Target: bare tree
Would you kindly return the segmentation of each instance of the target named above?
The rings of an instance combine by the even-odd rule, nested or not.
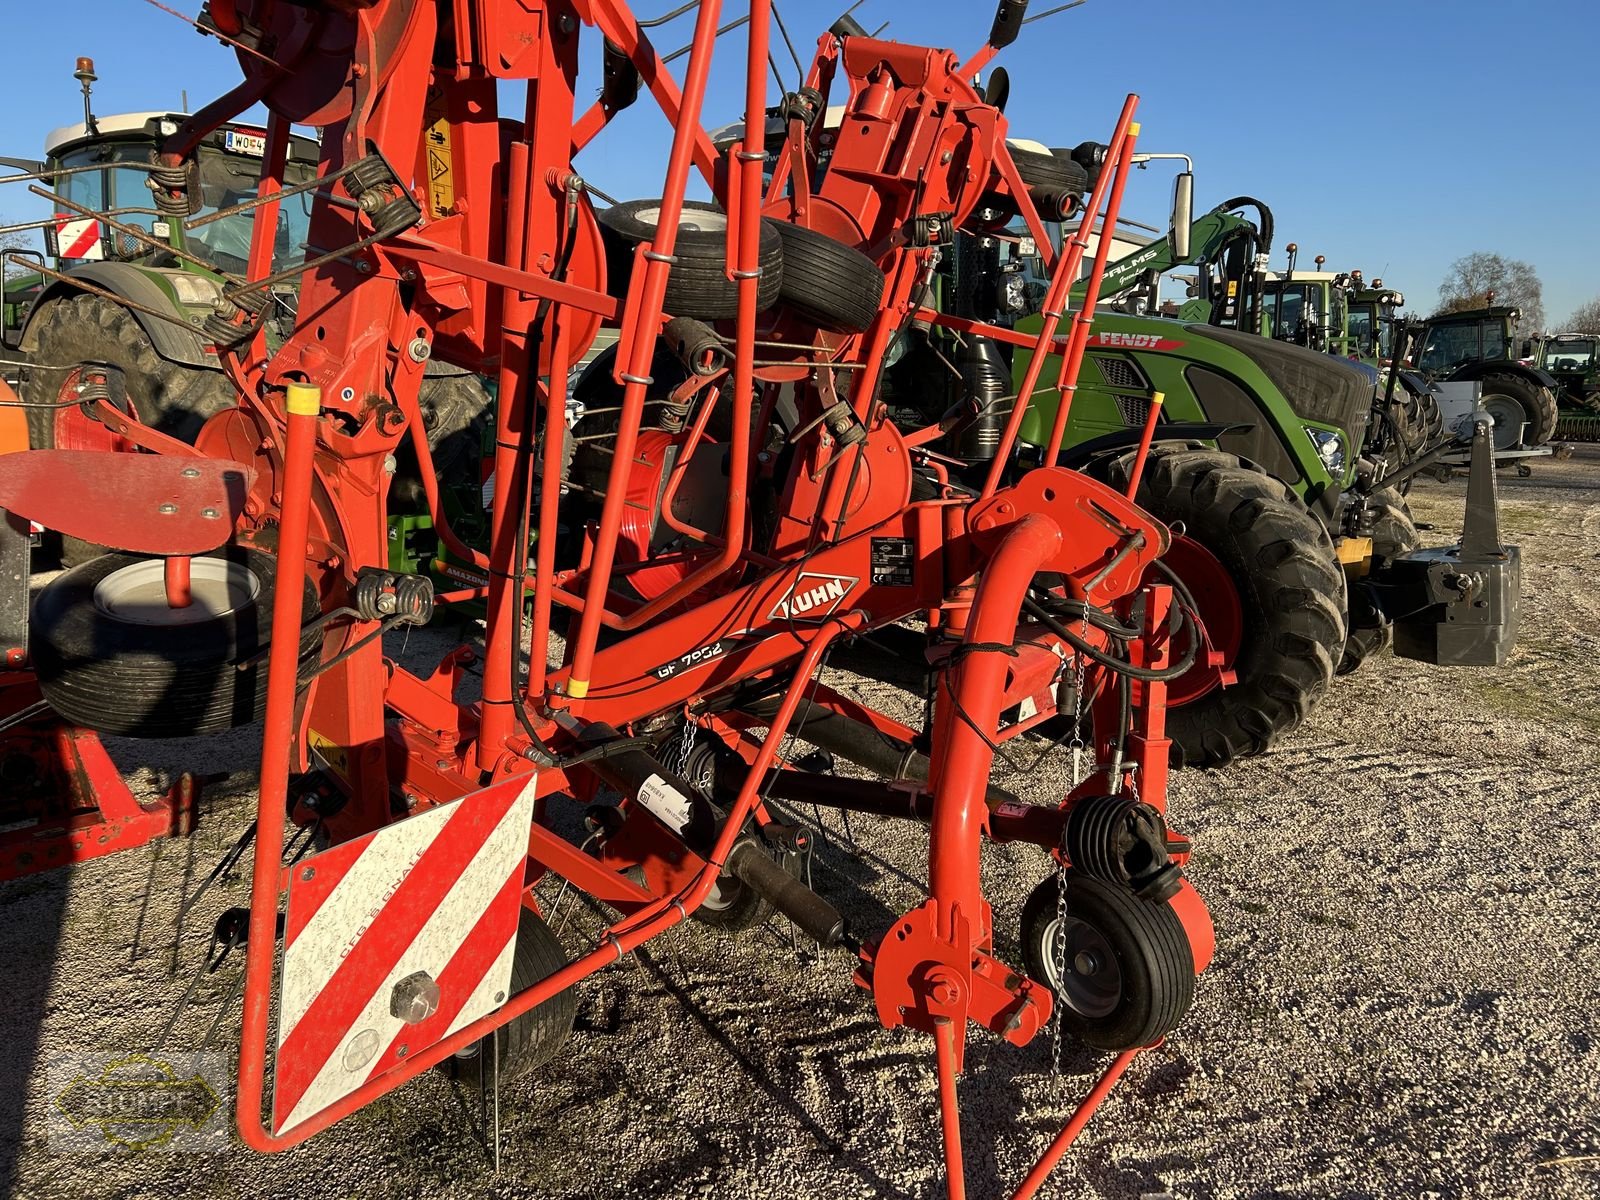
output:
[[[1596,297],[1575,309],[1561,328],[1565,331],[1596,333],[1600,333],[1600,297]]]
[[[1495,253],[1478,251],[1458,259],[1451,265],[1439,290],[1441,314],[1485,307],[1489,292],[1494,292],[1495,303],[1517,307],[1522,313],[1522,327],[1526,330],[1540,330],[1544,324],[1541,281],[1533,267],[1526,262],[1507,259]]]
[[[34,249],[34,238],[26,231],[0,234],[0,250],[21,249]],[[0,214],[0,228],[12,223],[11,220]]]

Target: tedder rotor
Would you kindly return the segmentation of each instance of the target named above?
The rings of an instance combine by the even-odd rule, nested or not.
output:
[[[269,113],[247,270],[221,291],[219,353],[239,396],[188,444],[140,427],[112,363],[94,371],[82,405],[145,453],[41,450],[10,460],[3,507],[115,552],[68,572],[44,592],[30,633],[38,692],[77,727],[136,734],[186,712],[196,731],[265,718],[236,1112],[243,1141],[261,1152],[293,1146],[420,1073],[489,1045],[531,1064],[556,1054],[572,1022],[572,987],[693,915],[737,926],[776,910],[847,962],[883,1024],[929,1034],[937,1059],[949,1193],[964,1195],[957,1092],[971,1022],[1021,1047],[1050,1026],[1117,1057],[1018,1191],[1030,1196],[1132,1058],[1175,1028],[1213,951],[1210,919],[1182,870],[1190,845],[1166,827],[1165,689],[1205,645],[1191,599],[1159,574],[1170,531],[1132,502],[1152,430],[1123,490],[1056,465],[1109,241],[1087,254],[1093,221],[1114,223],[1139,127],[1127,98],[1075,232],[1054,252],[1044,224],[1079,209],[1070,186],[1026,179],[1006,141],[1006,117],[971,81],[1019,31],[1026,4],[1001,2],[986,45],[971,57],[872,38],[846,17],[821,36],[801,87],[767,106],[769,0],[749,4],[743,137],[714,142],[702,120],[722,5],[701,3],[681,86],[623,0],[211,0],[204,26],[236,47],[245,80],[168,138],[151,175],[166,212],[183,206],[189,156],[207,133],[259,102]],[[1053,346],[1061,407],[1037,468],[1021,469],[1014,454],[1026,407],[997,399],[985,473],[955,468],[939,440],[969,413],[914,429],[893,423],[877,385],[953,237],[1003,208],[1032,231],[1050,277],[1023,395],[1032,395]],[[790,868],[798,838],[771,803],[796,800],[923,821],[928,827],[928,898],[883,930],[855,930]],[[432,358],[498,381],[490,537],[481,551],[454,538],[438,495],[418,394]],[[905,619],[930,629],[929,716],[918,729],[822,686],[818,672],[850,640]],[[604,207],[573,163],[644,90],[673,126],[660,197]],[[386,566],[386,495],[400,444],[411,443],[441,539],[490,582],[448,593]],[[1024,971],[1002,964],[978,869],[983,840],[1034,842],[1056,862],[1024,911]],[[481,699],[463,694],[468,646],[419,675],[387,656],[382,635],[469,600],[486,604]],[[1000,745],[1056,716],[1068,723],[1085,764],[1067,795],[1013,796],[990,781]],[[293,332],[270,353],[261,325],[280,203],[313,198]],[[542,918],[534,884],[561,877],[613,914],[605,933],[570,959]],[[881,769],[875,781],[800,770],[783,749],[794,732]],[[151,657],[175,667],[106,699],[106,654]],[[317,178],[285,182],[291,126],[322,130]],[[585,373],[606,403],[570,401],[575,368],[603,329],[617,340]],[[580,45],[604,64],[598,101],[577,110]],[[319,847],[284,868],[285,816]],[[60,502],[69,471],[110,508]],[[1089,262],[1089,296],[1070,316],[1064,302]],[[526,107],[501,113],[510,81],[526,83]],[[715,202],[685,200],[696,173]],[[773,122],[784,146],[766,161]]]

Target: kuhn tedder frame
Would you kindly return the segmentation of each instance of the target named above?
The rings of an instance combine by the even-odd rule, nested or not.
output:
[[[1169,1030],[1212,952],[1209,917],[1179,869],[1188,845],[1165,830],[1165,679],[1204,646],[1187,599],[1153,575],[1170,535],[1121,493],[1055,465],[1109,242],[1092,255],[1090,300],[1057,336],[1095,217],[1114,222],[1138,129],[1127,99],[1079,227],[1056,261],[1039,211],[1074,204],[1029,190],[1005,144],[1006,121],[970,81],[1018,31],[1025,4],[1002,3],[987,45],[965,64],[948,52],[876,40],[845,24],[822,36],[802,89],[782,98],[788,145],[765,181],[769,2],[750,4],[743,134],[724,151],[701,127],[720,4],[700,3],[681,90],[622,0],[210,0],[209,25],[238,48],[246,80],[179,130],[151,175],[162,211],[182,211],[187,153],[205,133],[259,101],[270,111],[248,280],[236,281],[212,327],[241,401],[209,422],[192,448],[144,429],[99,394],[84,397],[130,442],[157,454],[106,455],[168,472],[143,484],[105,464],[145,540],[55,508],[74,535],[161,554],[168,603],[185,604],[199,521],[161,542],[160,502],[180,469],[234,516],[230,542],[276,558],[239,1078],[238,1128],[257,1150],[287,1148],[530,1013],[733,889],[749,889],[825,944],[848,947],[883,1024],[928,1032],[936,1045],[950,1194],[964,1194],[956,1087],[970,1021],[1022,1046],[1049,1024],[1052,992],[992,957],[992,915],[978,878],[982,839],[1027,840],[1169,920],[1181,950],[1183,1000],[1137,1032],[1097,1042],[1122,1053],[1017,1193],[1032,1194],[1137,1051]],[[951,234],[1000,201],[1019,211],[1054,270],[1024,395],[1032,395],[1052,341],[1063,341],[1060,412],[1042,468],[1007,475],[1025,406],[1014,405],[983,486],[961,487],[932,444],[943,429],[899,430],[877,399],[876,379],[902,327],[925,306],[929,276]],[[417,392],[432,355],[499,378],[491,536],[486,552],[451,546],[489,573],[488,587],[435,597],[423,579],[385,574],[385,495],[397,448],[408,438],[447,543]],[[871,943],[852,940],[837,912],[782,865],[778,796],[922,820],[930,825],[928,898]],[[674,128],[653,235],[634,246],[626,291],[611,279],[591,193],[572,163],[644,84]],[[943,639],[928,728],[917,730],[823,688],[816,676],[833,647],[904,618],[923,618]],[[763,305],[764,231],[808,231],[875,263],[884,287],[869,321],[841,332],[790,304]],[[270,356],[260,326],[291,124],[321,127],[323,155],[294,335]],[[557,561],[578,490],[568,479],[568,376],[603,324],[619,333],[612,380],[621,391],[604,486],[593,490],[576,563]],[[1094,769],[1066,796],[1024,805],[989,783],[998,744],[1054,714],[1092,719]],[[535,883],[553,872],[620,915],[588,953],[535,979],[516,980],[512,962]],[[733,315],[694,321],[668,308],[690,171],[699,172],[726,215],[719,274],[737,293]],[[458,702],[464,649],[421,678],[386,657],[379,633],[468,598],[487,602],[482,701]],[[786,734],[822,718],[926,755],[922,772],[879,784],[805,774],[781,754]],[[713,749],[715,783],[694,785],[656,757],[672,732]],[[557,833],[552,800],[595,801],[603,784],[621,799],[591,808],[595,836],[582,846]],[[605,81],[598,103],[579,114],[573,97],[586,30],[602,38]],[[86,459],[46,450],[39,486],[7,488],[10,508],[46,507],[44,479]],[[283,867],[285,812],[329,847]],[[641,510],[672,528],[681,548],[658,554],[637,530]],[[673,503],[710,464],[720,492],[711,506]],[[522,119],[498,116],[499,83],[527,80]],[[685,380],[664,397],[653,371],[665,352],[681,361]],[[531,656],[525,675],[518,650],[531,593]],[[770,520],[754,520],[756,488],[773,497]],[[831,102],[847,112],[835,131],[817,119]],[[545,647],[564,631],[562,662],[549,666]],[[315,772],[334,788],[294,787]]]

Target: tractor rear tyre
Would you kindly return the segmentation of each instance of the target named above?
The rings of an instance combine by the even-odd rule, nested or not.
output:
[[[40,591],[30,625],[30,646],[41,692],[53,709],[72,724],[106,733],[139,738],[174,738],[221,732],[259,719],[265,709],[267,670],[264,653],[270,642],[277,559],[256,551],[232,545],[191,559],[192,604],[175,610],[165,604],[163,559],[119,552],[100,555],[63,573]],[[321,611],[316,589],[307,579],[302,600],[302,626]],[[322,643],[320,634],[313,631],[301,637],[302,661]]]
[[[1219,670],[1201,660],[1170,686],[1167,726],[1175,765],[1220,767],[1241,756],[1265,753],[1279,735],[1298,727],[1329,686],[1346,641],[1346,587],[1329,533],[1285,484],[1230,454],[1195,445],[1152,449],[1139,488],[1137,503],[1167,524],[1182,523],[1185,531],[1168,558],[1190,593],[1224,662]],[[1223,670],[1233,671],[1235,682],[1223,687]]]
[[[1374,492],[1368,501],[1372,517],[1372,563],[1375,570],[1389,559],[1414,549],[1420,544],[1420,537],[1403,496],[1394,487],[1384,487]],[[1393,647],[1393,627],[1368,596],[1365,586],[1358,583],[1350,588],[1350,625],[1344,652],[1336,674],[1346,675],[1355,671],[1368,659]]]
[[[841,332],[860,332],[869,328],[877,314],[886,279],[874,261],[862,252],[827,235],[788,222],[772,222],[782,237],[784,272],[780,302],[821,328]]]
[[[438,1064],[447,1075],[471,1086],[479,1085],[491,1054],[489,1036],[498,1039],[498,1072],[501,1080],[510,1080],[549,1061],[559,1052],[571,1033],[578,1012],[575,988],[569,987],[503,1025],[487,1037]],[[510,996],[524,991],[568,965],[569,959],[563,947],[542,916],[525,908],[521,911],[512,963]]]
[[[1193,951],[1180,918],[1169,902],[1152,902],[1140,898],[1127,888],[1068,869],[1064,878],[1052,874],[1035,887],[1024,905],[1021,923],[1022,954],[1030,978],[1052,989],[1064,1030],[1092,1048],[1120,1051],[1149,1045],[1175,1028],[1192,1004],[1196,972]]]
[[[172,362],[157,354],[131,311],[111,299],[84,293],[52,303],[39,319],[37,347],[30,355],[31,366],[20,396],[25,404],[40,406],[26,409],[32,449],[128,449],[123,440],[91,417],[77,402],[85,368],[92,365],[115,367],[122,373],[126,401],[142,424],[191,444],[208,418],[236,402],[235,390],[223,372]],[[64,566],[76,566],[104,552],[104,547],[62,535],[61,560]]]
[[[1551,390],[1509,373],[1493,372],[1482,377],[1482,404],[1494,419],[1494,444],[1496,449],[1508,449],[1521,441],[1531,448],[1547,444],[1554,435],[1557,419],[1557,404]]]

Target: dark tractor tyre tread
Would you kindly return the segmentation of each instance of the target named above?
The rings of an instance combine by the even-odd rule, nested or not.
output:
[[[1070,150],[1052,150],[1047,154],[1008,144],[1008,148],[1022,178],[1029,187],[1055,192],[1065,191],[1077,194],[1087,190],[1088,174],[1083,167],[1072,159]]]
[[[1174,1030],[1192,1004],[1196,977],[1193,950],[1180,918],[1169,902],[1152,902],[1139,898],[1129,888],[1069,869],[1066,873],[1066,913],[1094,927],[1113,949],[1123,981],[1124,996],[1117,1008],[1102,1017],[1086,1017],[1057,997],[1058,1011],[1065,1031],[1088,1046],[1115,1052],[1149,1045]],[[1060,881],[1054,874],[1041,881],[1029,895],[1022,910],[1021,937],[1024,962],[1031,979],[1048,986],[1050,972],[1047,957],[1056,951],[1048,942],[1049,928],[1057,916]]]
[[[419,394],[419,406],[436,475],[448,483],[452,471],[470,464],[472,476],[476,480],[477,465],[482,453],[486,429],[494,420],[493,397],[479,376],[469,373],[458,373],[444,369],[434,370],[430,362],[430,371],[424,378]]]
[[[111,365],[122,371],[129,401],[139,421],[161,432],[193,444],[207,418],[237,403],[234,388],[221,369],[199,368],[162,359],[130,310],[105,297],[82,293],[53,302],[39,318],[38,338],[20,400],[30,405],[54,405],[72,368],[91,363]],[[49,406],[26,409],[30,446],[35,449],[55,448],[55,409]],[[63,535],[60,557],[64,566],[76,566],[104,553],[105,548]]]
[[[578,1000],[575,988],[570,987],[496,1029],[491,1036],[498,1038],[498,1068],[501,1081],[513,1079],[549,1062],[565,1046],[577,1018]],[[511,996],[525,990],[570,964],[568,955],[546,921],[538,914],[525,908],[521,911],[511,971]],[[438,1064],[445,1074],[470,1086],[477,1086],[484,1066],[488,1040],[486,1036],[479,1044]]]
[[[674,253],[663,304],[667,314],[705,320],[722,320],[737,316],[739,287],[725,273],[726,249],[722,210],[709,202],[685,201]],[[627,295],[636,246],[655,239],[658,226],[636,215],[661,204],[657,198],[615,204],[598,215],[607,258],[608,291],[620,300]],[[785,259],[776,221],[762,221],[758,261],[762,273],[757,286],[757,311],[765,311],[779,300],[785,272]],[[716,214],[718,228],[702,229],[692,227],[697,213]]]
[[[1396,410],[1392,416],[1396,436],[1383,454],[1387,474],[1392,474],[1409,465],[1447,439],[1443,415],[1436,396],[1430,391],[1414,391],[1403,380],[1397,381],[1395,394]]]
[[[30,648],[41,691],[54,710],[72,724],[110,734],[143,738],[173,738],[221,732],[259,719],[265,709],[267,667],[264,659],[241,671],[235,664],[258,655],[269,646],[276,558],[242,547],[226,547],[205,555],[243,564],[255,574],[260,588],[252,605],[199,623],[164,626],[124,623],[112,619],[94,605],[95,585],[118,569],[148,560],[149,556],[117,552],[103,555],[63,573],[39,593],[30,624]],[[302,606],[303,626],[321,611],[316,590],[307,579]],[[322,643],[314,630],[302,636],[301,662]]]
[[[1552,391],[1518,376],[1502,372],[1491,372],[1484,375],[1481,380],[1484,398],[1497,393],[1509,396],[1522,406],[1526,416],[1524,439],[1527,446],[1538,447],[1547,444],[1554,435],[1557,421],[1557,401]]]
[[[1346,583],[1327,530],[1283,482],[1223,451],[1191,447],[1159,447],[1151,452],[1136,500],[1163,523],[1183,522],[1190,537],[1211,551],[1238,582],[1243,624],[1241,643],[1234,669],[1238,681],[1168,710],[1167,729],[1177,766],[1222,767],[1239,757],[1265,753],[1279,736],[1298,727],[1329,687],[1346,642]],[[1125,479],[1128,459],[1118,465]]]
[[[1414,549],[1420,544],[1421,539],[1403,495],[1394,487],[1383,487],[1374,492],[1368,501],[1372,511],[1373,567],[1378,567],[1386,560]],[[1393,644],[1393,624],[1380,616],[1377,626],[1358,627],[1352,621],[1337,675],[1348,675],[1359,669],[1367,660],[1390,649]],[[1351,597],[1352,608],[1359,602],[1354,588]]]
[[[826,235],[791,223],[773,222],[782,237],[784,274],[780,300],[786,307],[823,329],[851,333],[867,330],[876,317],[885,287],[885,277],[869,256]]]

